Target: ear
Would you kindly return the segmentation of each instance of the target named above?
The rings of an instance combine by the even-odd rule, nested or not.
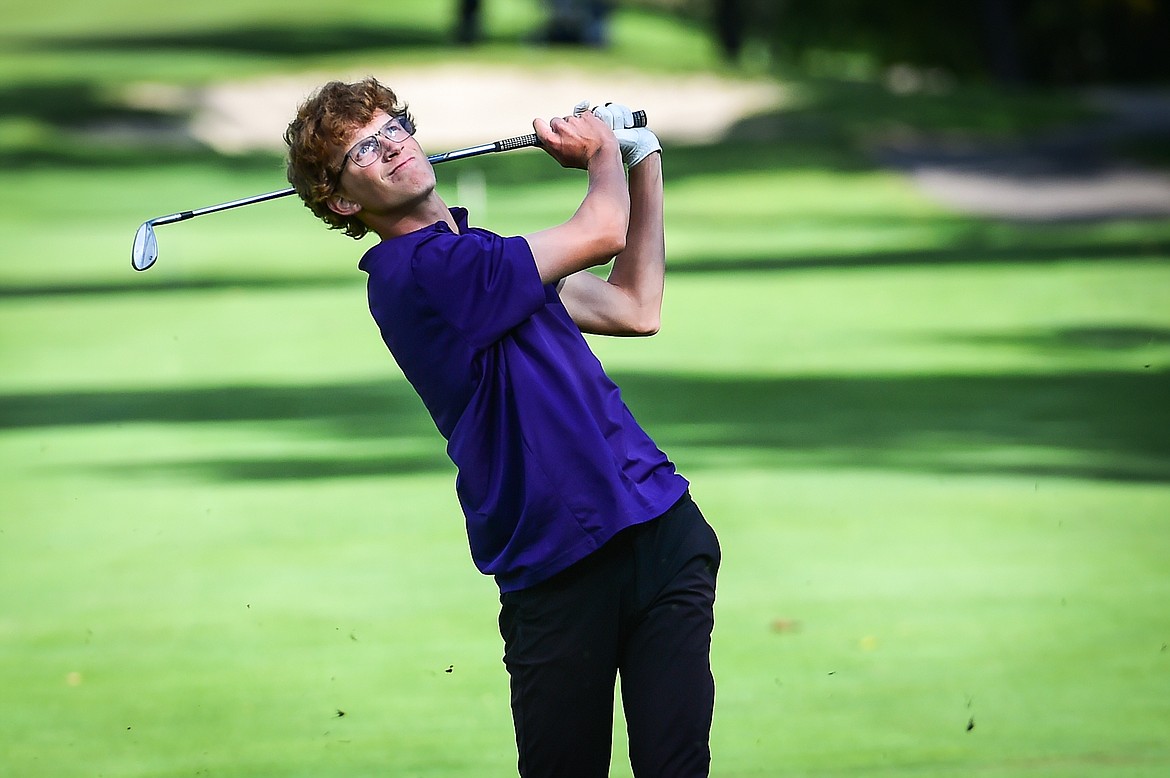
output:
[[[357,203],[351,201],[339,195],[334,195],[326,201],[329,208],[336,213],[343,216],[351,216],[357,213],[361,210],[361,206]]]

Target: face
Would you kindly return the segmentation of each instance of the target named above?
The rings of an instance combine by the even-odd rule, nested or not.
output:
[[[436,181],[433,168],[413,136],[392,140],[379,133],[392,118],[380,110],[367,124],[353,130],[347,137],[338,156],[338,195],[330,205],[335,211],[345,214],[361,213],[363,221],[383,215],[400,215],[428,198],[434,191]],[[368,165],[360,166],[354,162],[358,149],[371,136],[377,136],[382,148]]]

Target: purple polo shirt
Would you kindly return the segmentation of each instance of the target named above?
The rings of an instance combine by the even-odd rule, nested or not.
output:
[[[387,346],[447,440],[447,453],[458,468],[456,491],[464,512],[472,557],[480,571],[494,577],[503,592],[531,587],[589,555],[621,530],[664,514],[686,491],[688,483],[631,416],[616,385],[608,377],[564,307],[553,285],[542,285],[529,245],[522,237],[507,238],[467,225],[467,211],[453,208],[459,235],[440,222],[406,235],[380,242],[366,253],[358,266],[368,274],[369,307]]]

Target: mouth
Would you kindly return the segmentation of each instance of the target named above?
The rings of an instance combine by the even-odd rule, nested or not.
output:
[[[410,164],[414,161],[412,157],[407,157],[392,169],[389,174],[391,177],[395,175],[406,166]]]

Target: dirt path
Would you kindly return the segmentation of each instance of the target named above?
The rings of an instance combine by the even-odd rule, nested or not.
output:
[[[779,108],[787,97],[783,88],[772,81],[728,80],[709,75],[659,77],[635,71],[602,74],[569,68],[537,74],[518,67],[483,65],[470,72],[466,64],[374,73],[406,99],[420,125],[418,136],[426,149],[439,151],[532,132],[530,119],[568,113],[577,101],[587,99],[594,103],[622,102],[647,111],[653,128],[664,140],[700,143],[716,140],[741,117]],[[130,97],[140,104],[177,104],[195,112],[191,132],[196,139],[226,154],[263,149],[283,151],[282,132],[297,107],[315,88],[330,79],[357,80],[370,72],[302,75],[214,85],[194,93],[167,92],[165,87],[143,86]]]
[[[1010,144],[962,144],[921,141],[882,144],[874,153],[880,163],[903,172],[930,198],[957,211],[1010,219],[1043,220],[1170,216],[1170,175],[1113,160],[1104,152],[1108,145],[1124,138],[1170,138],[1170,94],[1101,92],[1093,98],[1106,115],[1099,121]],[[666,142],[701,143],[719,139],[742,118],[783,108],[788,95],[782,86],[767,80],[731,80],[708,75],[658,77],[633,70],[607,74],[569,68],[537,73],[519,67],[456,65],[412,70],[372,71],[407,99],[420,124],[418,136],[426,148],[439,151],[531,132],[530,117],[565,114],[577,100],[626,102],[649,112],[652,127]],[[190,93],[145,84],[130,92],[131,102],[150,107],[182,108],[195,114],[189,133],[197,140],[227,154],[262,149],[283,151],[282,132],[295,107],[330,77],[354,81],[369,72],[302,75],[220,84]]]
[[[959,211],[1016,220],[1042,221],[1170,216],[1170,174],[1117,159],[1111,149],[1122,141],[1137,140],[1170,143],[1170,94],[1107,91],[1091,95],[1090,102],[1103,113],[1100,119],[1039,134],[1025,140],[999,144],[985,142],[977,144],[913,142],[885,144],[874,152],[881,163],[905,172],[928,196]]]

